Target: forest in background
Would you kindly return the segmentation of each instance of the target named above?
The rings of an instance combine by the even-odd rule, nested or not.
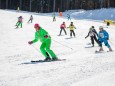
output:
[[[58,11],[62,12],[68,10],[80,9],[89,10],[104,8],[114,8],[115,6],[115,0],[0,0],[0,9],[8,9],[17,10],[18,6],[20,9],[20,10],[27,11],[36,12],[40,13],[39,12],[43,13],[44,11],[44,13],[53,12],[60,12]]]

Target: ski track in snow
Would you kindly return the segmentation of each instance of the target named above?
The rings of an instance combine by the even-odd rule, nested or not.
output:
[[[2,20],[0,22],[0,27],[1,25],[0,32],[0,41],[1,39],[0,48],[1,48],[0,55],[0,86],[70,86],[73,84],[92,77],[97,75],[103,73],[110,71],[115,71],[115,53],[113,52],[104,53],[100,54],[95,54],[95,50],[99,49],[98,45],[95,44],[96,47],[92,48],[84,48],[85,45],[89,42],[90,42],[90,38],[85,39],[84,37],[86,36],[90,26],[94,25],[98,32],[98,27],[101,25],[106,25],[100,22],[99,22],[83,20],[76,20],[72,19],[71,21],[67,21],[65,18],[56,17],[57,21],[56,22],[52,22],[52,17],[46,14],[46,16],[36,15],[33,14],[34,18],[34,22],[31,24],[27,24],[28,18],[29,20],[30,14],[28,13],[19,13],[8,11],[0,10],[0,16]],[[44,28],[48,31],[52,38],[52,45],[51,49],[56,53],[59,58],[66,59],[66,61],[54,62],[43,63],[33,64],[22,64],[22,63],[31,61],[33,59],[37,60],[40,59],[44,59],[44,58],[41,54],[39,49],[40,43],[39,41],[35,44],[32,45],[38,49],[38,50],[36,50],[31,46],[27,44],[27,42],[33,39],[35,30],[33,28],[34,23],[38,23]],[[75,30],[76,36],[76,38],[68,39],[64,39],[69,37],[69,31],[67,28],[67,35],[66,37],[62,31],[63,36],[56,36],[59,34],[60,30],[59,25],[64,21],[65,21],[67,25],[65,26],[67,26],[71,23],[69,22],[73,21],[77,29]],[[113,49],[115,49],[115,41],[114,36],[115,38],[115,34],[114,26],[111,26],[105,30],[109,31],[111,43],[110,43]],[[17,29],[13,29],[16,27],[14,26],[17,21],[17,17],[19,16],[22,15],[24,19],[23,26],[23,28]],[[66,46],[70,46],[73,50],[67,47]],[[108,48],[104,47],[105,51],[108,50],[106,49]]]

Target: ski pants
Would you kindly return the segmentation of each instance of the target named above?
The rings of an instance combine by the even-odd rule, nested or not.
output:
[[[97,43],[98,45],[99,43],[99,42],[95,35],[93,36],[91,36],[91,42],[93,46],[94,44],[94,39]]]
[[[66,19],[71,20],[71,18],[69,17]]]
[[[32,24],[32,19],[29,19],[28,24],[30,20]]]
[[[102,43],[104,42],[105,46],[108,46],[106,47],[110,48],[110,46],[107,40],[105,39],[103,39],[99,41],[100,43],[100,47],[102,47]]]
[[[71,38],[73,33],[74,37],[75,37],[75,33],[74,30],[70,30],[70,34]]]
[[[57,18],[53,17],[53,21],[56,21],[56,19]]]
[[[65,35],[67,35],[66,30],[63,28],[61,28],[60,33],[61,36],[62,29],[65,33]]]
[[[40,49],[43,55],[45,56],[45,58],[49,57],[49,55],[50,55],[52,58],[56,58],[56,56],[55,53],[50,49],[50,46],[51,46],[51,39],[48,39],[47,40],[41,44]],[[50,54],[48,55],[48,54]]]
[[[21,26],[22,29],[22,22],[19,22],[19,20],[16,24],[17,27]]]

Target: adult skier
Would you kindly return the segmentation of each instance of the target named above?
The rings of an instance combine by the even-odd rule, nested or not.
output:
[[[67,34],[65,29],[66,27],[65,22],[63,22],[60,26],[60,34],[58,35],[61,35],[62,29],[65,33],[66,36]]]
[[[88,34],[85,38],[89,37],[90,35],[92,46],[93,48],[94,46],[94,39],[99,46],[99,40],[97,38],[98,35],[96,30],[95,29],[93,25],[89,30]]]
[[[33,16],[31,14],[29,21],[28,19],[28,24],[31,20],[31,24],[33,20]]]
[[[17,28],[16,26],[17,29],[20,25],[22,29],[22,21],[23,23],[22,19],[23,19],[21,15],[19,18],[18,16],[18,22],[16,24]]]
[[[109,51],[112,51],[112,49],[108,42],[109,38],[109,35],[107,31],[102,28],[104,27],[100,26],[99,29],[100,30],[98,34],[98,38],[100,43],[100,47],[99,51],[103,51],[102,45],[103,41],[106,47],[107,46],[109,49]]]
[[[76,28],[73,24],[73,22],[71,22],[69,26],[70,27],[66,27],[70,29],[70,36],[72,39],[72,34],[73,34],[75,38],[75,34],[74,29],[76,29]]]
[[[40,25],[36,23],[34,26],[35,30],[36,30],[35,35],[35,39],[31,41],[28,42],[29,45],[30,43],[30,45],[38,41],[39,40],[40,40],[42,44],[41,43],[40,49],[42,53],[45,57],[44,61],[48,61],[51,60],[50,55],[52,58],[52,60],[58,60],[58,59],[54,52],[50,49],[51,45],[51,38],[47,31],[44,30]]]

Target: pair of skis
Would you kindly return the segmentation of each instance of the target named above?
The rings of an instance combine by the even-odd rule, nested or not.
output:
[[[105,51],[101,51],[96,50],[95,53],[104,53]],[[112,51],[107,51],[105,52],[114,52]]]
[[[30,60],[32,61],[21,63],[24,64],[34,64],[43,63],[52,62],[61,61],[65,61],[67,59],[60,59],[56,60],[47,60],[49,61],[41,60]]]
[[[58,59],[56,60],[31,60],[31,62],[35,63],[33,62],[39,62],[37,63],[42,62],[48,62],[61,61],[65,61],[67,59]]]

